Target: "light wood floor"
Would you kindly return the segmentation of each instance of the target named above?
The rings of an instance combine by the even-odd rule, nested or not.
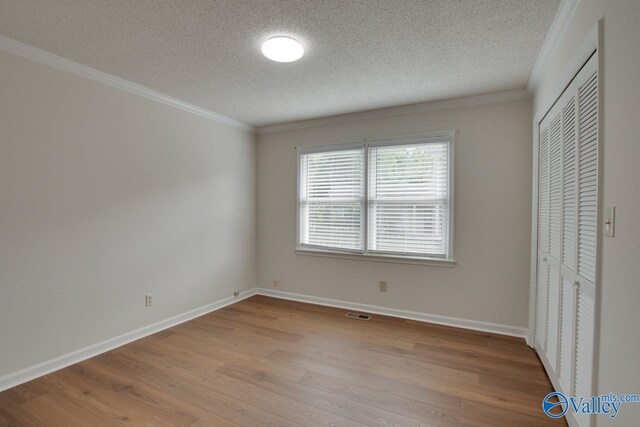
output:
[[[228,307],[12,389],[0,393],[0,425],[51,426],[168,425],[199,426],[397,425],[410,426],[532,426],[564,425],[563,421],[549,419],[541,410],[541,400],[552,388],[535,353],[520,339],[379,316],[367,321],[346,318],[343,310],[256,296]]]

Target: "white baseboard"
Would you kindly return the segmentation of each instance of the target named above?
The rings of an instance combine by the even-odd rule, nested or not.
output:
[[[206,314],[247,298],[256,294],[258,289],[254,288],[249,290],[241,292],[238,297],[228,297],[195,309],[121,335],[63,355],[0,377],[0,392],[47,374],[106,352],[134,341]]]
[[[528,332],[526,328],[512,326],[472,320],[424,313],[390,308],[346,301],[305,295],[263,288],[257,288],[257,294],[277,298],[309,303],[333,307],[357,310],[363,311],[368,313],[377,314],[406,319],[461,328],[504,335],[526,338]]]
[[[261,288],[254,288],[241,292],[238,297],[229,297],[144,327],[63,355],[49,360],[0,377],[0,391],[14,387],[39,377],[93,357],[147,336],[153,334],[214,311],[257,294],[277,298],[347,309],[360,310],[369,313],[444,325],[498,334],[526,338],[528,329],[518,327],[431,314],[403,310],[300,294]]]

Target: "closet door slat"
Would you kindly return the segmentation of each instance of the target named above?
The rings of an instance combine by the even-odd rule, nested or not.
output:
[[[564,267],[572,271],[575,271],[576,223],[576,142],[576,106],[575,97],[571,96],[569,101],[563,109],[563,240],[562,244],[563,250],[562,263]]]
[[[538,238],[539,250],[547,254],[549,250],[549,160],[549,128],[548,126],[541,130],[540,136],[539,173],[539,205]]]
[[[583,114],[598,108],[598,91],[593,89],[597,81],[597,74],[594,70],[588,78],[586,82],[578,88],[579,104],[578,185],[578,275],[592,283],[595,283],[597,215],[597,199],[598,141],[597,126],[598,114]]]
[[[550,168],[549,175],[549,255],[560,261],[560,256],[562,239],[561,234],[562,206],[562,156],[563,152],[562,135],[562,116],[560,110],[556,116],[552,118],[550,128],[550,135],[549,164]]]

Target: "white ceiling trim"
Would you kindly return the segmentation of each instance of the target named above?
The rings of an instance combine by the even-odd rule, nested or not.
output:
[[[0,50],[8,52],[91,80],[153,100],[169,106],[183,110],[234,128],[249,132],[255,132],[255,128],[245,123],[217,113],[207,110],[140,85],[106,73],[34,47],[10,38],[0,35]]]
[[[529,91],[533,92],[537,89],[547,64],[552,53],[556,48],[566,29],[580,1],[581,0],[561,0],[561,3],[555,16],[551,26],[540,51],[529,79],[527,87]]]
[[[480,95],[414,104],[346,114],[335,116],[263,126],[257,128],[257,134],[263,134],[272,133],[305,128],[363,120],[409,114],[421,113],[454,108],[472,106],[530,98],[530,93],[525,89],[520,89],[489,94]]]

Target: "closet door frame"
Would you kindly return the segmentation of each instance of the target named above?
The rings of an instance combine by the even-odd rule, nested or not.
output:
[[[538,210],[539,192],[538,185],[540,124],[548,113],[560,99],[563,93],[594,53],[597,53],[599,119],[598,128],[598,147],[600,159],[603,154],[603,75],[603,20],[599,20],[591,31],[578,50],[565,74],[552,91],[555,97],[546,101],[543,107],[533,119],[533,159],[532,202],[531,267],[529,309],[529,327],[526,344],[535,349],[536,325],[536,315],[538,260],[539,251],[538,244]],[[600,297],[602,238],[602,223],[598,220],[597,225],[596,270],[594,328],[594,336],[592,395],[595,395],[597,391],[599,326],[600,322]],[[602,190],[602,161],[598,161],[598,186],[600,193]],[[601,193],[598,198],[597,211],[599,215],[602,211],[603,200]],[[559,379],[550,375],[552,383],[556,390],[560,389]],[[570,394],[571,390],[564,391]]]

